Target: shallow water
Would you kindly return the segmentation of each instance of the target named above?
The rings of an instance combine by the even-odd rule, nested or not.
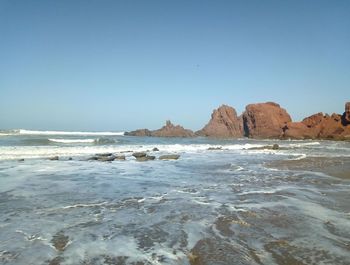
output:
[[[339,160],[350,156],[350,143],[325,141],[263,141],[243,139],[231,140],[142,138],[113,135],[46,135],[12,133],[0,136],[0,264],[240,264],[350,264],[350,180],[327,175],[316,168],[310,168],[294,170],[271,168],[266,165],[278,160],[301,160],[306,157],[331,157]],[[181,155],[179,160],[137,162],[129,153],[125,153],[126,161],[100,162],[86,160],[95,153],[151,150],[156,146],[161,151],[148,153],[157,156],[176,152]],[[248,150],[248,148],[269,145],[279,143],[281,150]],[[79,140],[107,138],[106,142],[90,141],[49,141],[49,139]],[[60,161],[51,161],[46,158],[59,154]],[[222,150],[206,150],[211,147],[222,147]]]

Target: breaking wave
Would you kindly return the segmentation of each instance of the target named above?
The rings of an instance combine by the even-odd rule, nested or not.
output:
[[[115,140],[107,138],[88,139],[64,139],[52,138],[47,139],[51,142],[67,144],[74,144],[85,143],[102,144],[111,144],[116,142]]]
[[[70,135],[75,136],[79,135],[84,136],[91,136],[89,135],[98,136],[123,136],[125,132],[92,132],[72,131],[45,131],[35,130],[17,129],[19,130],[14,130],[0,131],[0,135]]]

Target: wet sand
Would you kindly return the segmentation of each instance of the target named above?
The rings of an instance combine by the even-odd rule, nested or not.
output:
[[[282,160],[274,161],[266,163],[266,166],[272,168],[283,170],[297,170],[304,171],[321,172],[330,176],[336,177],[344,179],[350,179],[350,157],[308,157],[303,159],[297,160]]]

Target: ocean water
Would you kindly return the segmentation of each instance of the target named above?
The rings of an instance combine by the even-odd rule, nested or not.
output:
[[[350,178],[339,178],[322,172],[315,167],[296,170],[269,167],[269,163],[276,161],[302,160],[309,157],[324,158],[335,161],[350,157],[350,143],[327,141],[287,141],[240,139],[232,140],[160,138],[123,136],[123,132],[63,132],[15,130],[0,132],[0,264],[138,264],[346,264],[350,264]],[[136,161],[130,151],[147,151],[150,155],[179,154],[180,159],[172,161],[157,160],[144,162]],[[87,159],[98,153],[121,153],[126,155],[126,161],[100,162]],[[280,150],[253,150],[253,148],[279,143]],[[52,161],[47,158],[58,155],[60,160]],[[220,150],[208,150],[219,146]],[[157,152],[151,151],[155,147],[159,148]]]

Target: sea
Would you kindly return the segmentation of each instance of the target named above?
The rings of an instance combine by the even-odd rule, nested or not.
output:
[[[93,132],[37,131],[19,129],[0,131],[0,264],[27,265],[131,264],[135,265],[158,264],[212,265],[249,264],[350,264],[350,177],[349,172],[350,142],[311,140],[256,140],[247,138],[224,140],[204,138],[165,138],[124,136],[124,132]],[[88,159],[96,155],[106,153],[123,154],[127,159],[105,162]],[[139,162],[132,156],[133,152],[145,152],[157,158],[151,161]],[[180,154],[179,160],[159,160],[159,155]],[[286,166],[291,161],[296,164],[313,159],[311,164],[294,168]],[[338,170],[341,174],[326,173],[329,166]],[[277,143],[279,148],[274,150],[269,147]],[[58,155],[58,161],[49,159]]]

